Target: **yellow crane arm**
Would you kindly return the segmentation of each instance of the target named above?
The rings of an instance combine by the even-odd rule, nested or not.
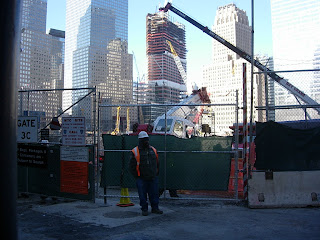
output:
[[[110,134],[113,135],[118,135],[120,132],[119,128],[120,126],[120,111],[121,107],[119,107],[121,106],[117,107],[117,112],[116,125],[114,131]]]

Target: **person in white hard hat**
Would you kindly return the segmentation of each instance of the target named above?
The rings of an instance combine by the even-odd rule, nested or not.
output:
[[[138,136],[139,141],[139,145],[133,149],[132,148],[132,153],[129,167],[130,171],[136,179],[136,184],[138,191],[142,213],[143,217],[148,215],[148,203],[147,198],[148,196],[151,206],[151,212],[157,214],[161,214],[164,212],[159,209],[159,186],[158,188],[159,182],[158,178],[159,172],[159,161],[157,151],[155,148],[149,145],[149,136],[145,131],[141,131]]]

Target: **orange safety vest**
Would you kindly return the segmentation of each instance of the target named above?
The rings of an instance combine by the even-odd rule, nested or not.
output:
[[[140,161],[140,156],[139,149],[138,147],[134,147],[136,148],[132,149],[132,153],[133,153],[137,162],[136,169],[138,176],[140,176],[140,167],[139,169]],[[156,156],[157,163],[158,165],[158,154],[156,149],[152,146],[150,146],[153,150]]]

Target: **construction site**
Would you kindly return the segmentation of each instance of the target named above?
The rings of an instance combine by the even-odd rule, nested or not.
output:
[[[270,69],[241,48],[233,44],[175,7],[172,3],[168,3],[155,14],[148,14],[146,18],[146,51],[148,62],[148,84],[141,86],[137,83],[136,97],[132,103],[125,101],[117,103],[101,98],[96,88],[85,89],[88,93],[73,105],[86,102],[95,106],[86,115],[94,116],[90,120],[90,131],[86,130],[87,120],[84,115],[60,115],[47,124],[41,124],[39,116],[19,116],[17,128],[17,161],[18,209],[21,235],[32,240],[34,236],[29,229],[35,226],[34,234],[44,237],[67,239],[71,234],[63,230],[63,237],[59,236],[54,222],[63,229],[72,229],[79,238],[107,237],[111,239],[167,239],[175,236],[182,239],[234,237],[247,238],[276,233],[280,239],[304,238],[318,239],[319,225],[316,220],[319,216],[320,196],[320,148],[320,121],[318,117],[320,110],[319,103],[277,72]],[[229,59],[227,70],[233,81],[243,88],[234,87],[223,93],[222,102],[213,101],[207,87],[195,86],[187,95],[187,51],[184,25],[170,20],[169,11],[199,29],[199,34],[206,35],[221,44],[236,56]],[[142,131],[146,132],[151,145],[157,150],[160,206],[164,211],[164,219],[154,214],[141,216],[137,183],[129,168],[134,148],[138,145],[138,136]],[[270,95],[270,82],[274,82],[293,96],[300,103],[295,105],[276,105]],[[272,117],[283,110],[293,111],[299,118],[283,121],[275,121]],[[137,223],[143,223],[146,218],[153,225],[136,229]],[[241,230],[249,225],[260,226],[250,232]],[[44,224],[42,229],[36,219],[41,218]],[[237,70],[242,79],[234,77]],[[34,91],[23,91],[29,96]],[[139,171],[140,158],[135,168]]]

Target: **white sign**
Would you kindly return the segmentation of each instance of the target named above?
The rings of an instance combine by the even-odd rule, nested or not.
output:
[[[67,161],[87,162],[89,161],[89,155],[88,148],[86,147],[77,147],[65,146],[61,146],[60,151],[60,160]]]
[[[62,143],[63,145],[74,146],[84,146],[85,144],[85,135],[86,131],[85,126],[85,117],[63,117],[62,120]]]
[[[36,143],[38,140],[38,118],[35,116],[20,116],[19,118],[18,116],[17,127],[17,142],[24,143]]]

